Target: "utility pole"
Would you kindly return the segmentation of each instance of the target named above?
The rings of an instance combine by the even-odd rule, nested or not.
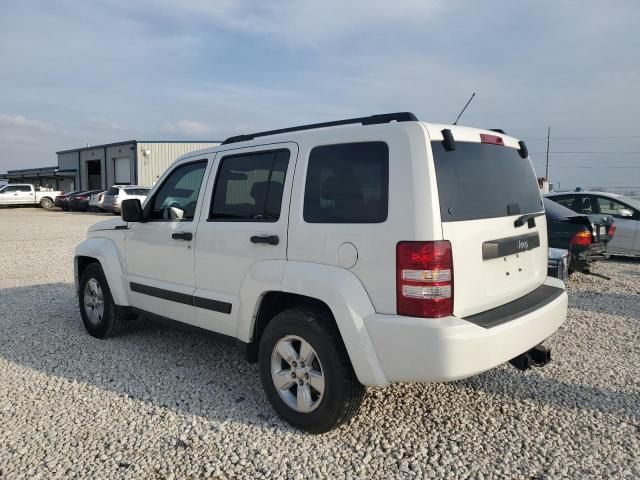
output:
[[[549,181],[549,156],[550,136],[550,125],[548,128],[547,140],[546,157],[546,164],[545,177],[548,183]]]

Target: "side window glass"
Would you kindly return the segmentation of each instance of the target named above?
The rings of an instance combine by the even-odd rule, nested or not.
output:
[[[303,214],[305,222],[312,223],[382,223],[388,218],[389,149],[385,142],[363,142],[314,147],[310,152],[305,189]]]
[[[191,221],[194,219],[197,201],[203,178],[206,169],[207,161],[205,160],[183,165],[175,169],[164,182],[154,197],[152,208],[150,215],[150,220],[187,221]]]
[[[598,203],[600,212],[602,214],[619,215],[620,210],[631,210],[629,207],[612,199],[604,197],[595,197]]]
[[[280,217],[285,178],[290,154],[289,150],[276,150],[278,151],[260,152],[222,157],[220,164],[216,181],[209,219],[216,221],[259,221],[276,222]]]

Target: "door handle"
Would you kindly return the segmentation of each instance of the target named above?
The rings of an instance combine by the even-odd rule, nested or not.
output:
[[[251,236],[250,240],[252,243],[259,244],[278,245],[279,243],[279,237],[276,235],[265,235],[257,236],[253,235],[255,236]]]
[[[193,234],[190,232],[177,232],[179,233],[174,233],[171,235],[173,239],[180,240],[191,241],[193,238]]]

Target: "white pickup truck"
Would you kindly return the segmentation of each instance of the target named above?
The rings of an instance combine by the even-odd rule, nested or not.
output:
[[[54,207],[55,198],[63,192],[57,191],[42,190],[38,187],[35,187],[31,184],[9,184],[0,188],[0,206],[27,205],[37,205],[48,209]]]

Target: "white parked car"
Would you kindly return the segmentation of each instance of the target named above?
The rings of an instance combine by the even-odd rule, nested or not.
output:
[[[53,208],[56,197],[62,194],[60,191],[55,191],[42,189],[31,184],[9,184],[0,188],[0,206],[8,206],[29,205],[40,206],[47,209]]]
[[[102,211],[102,204],[104,196],[106,191],[99,191],[91,194],[88,205],[88,210],[91,211],[98,212]]]
[[[100,208],[106,211],[110,211],[116,215],[120,215],[120,206],[122,201],[128,199],[139,199],[143,203],[149,193],[150,188],[143,187],[135,185],[114,185],[106,191],[100,204]]]
[[[264,391],[277,413],[296,427],[318,434],[347,421],[358,411],[366,386],[384,387],[394,382],[446,382],[475,375],[508,361],[522,368],[550,361],[549,352],[539,345],[565,322],[568,301],[562,281],[547,276],[547,234],[541,195],[524,143],[496,131],[419,122],[410,112],[375,116],[233,137],[219,146],[181,156],[160,178],[143,206],[136,200],[122,202],[122,218],[96,224],[75,251],[75,275],[82,321],[90,334],[103,339],[121,333],[132,315],[161,316],[233,339],[250,362],[258,362]]]
[[[591,218],[606,217],[613,217],[615,222],[615,233],[607,245],[607,253],[613,255],[640,256],[640,200],[614,193],[593,191],[579,191],[575,192],[559,192],[546,195],[555,202],[578,213],[589,215]]]

